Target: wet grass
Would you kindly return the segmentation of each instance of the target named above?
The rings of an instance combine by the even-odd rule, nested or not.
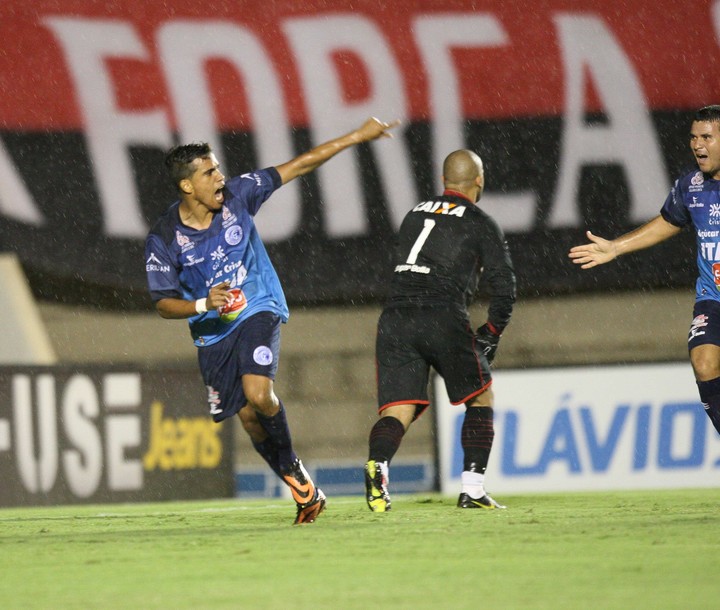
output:
[[[330,498],[327,512],[313,525],[291,527],[295,509],[290,501],[223,501],[150,504],[0,509],[0,609],[156,609],[295,608],[423,608],[636,609],[715,608],[720,598],[720,583],[713,567],[720,548],[720,489],[641,492],[528,495],[502,498],[509,510],[491,512],[455,509],[454,499],[430,495],[395,495],[391,513],[371,514],[359,497]]]

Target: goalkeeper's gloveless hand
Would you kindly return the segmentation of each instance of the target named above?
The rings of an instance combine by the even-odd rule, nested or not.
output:
[[[492,327],[486,323],[478,328],[476,334],[478,343],[480,350],[485,356],[489,364],[493,362],[501,335],[493,331]]]

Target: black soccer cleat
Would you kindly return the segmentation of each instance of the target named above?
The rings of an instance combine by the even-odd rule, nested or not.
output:
[[[507,507],[496,502],[493,498],[486,494],[477,499],[472,498],[466,493],[461,493],[458,499],[457,506],[458,508],[469,509],[478,508],[487,510],[506,509]]]

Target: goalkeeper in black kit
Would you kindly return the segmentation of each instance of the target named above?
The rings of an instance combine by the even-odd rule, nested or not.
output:
[[[452,404],[465,404],[466,411],[461,433],[464,460],[461,491],[457,506],[461,508],[505,509],[485,491],[485,473],[494,437],[492,380],[490,369],[501,336],[510,319],[516,295],[515,275],[505,239],[497,223],[477,206],[484,188],[484,173],[481,158],[470,150],[459,150],[448,155],[443,164],[443,194],[418,204],[406,215],[398,232],[390,297],[378,321],[376,350],[379,419],[370,431],[368,460],[365,466],[366,501],[373,512],[390,511],[389,465],[410,425],[429,407],[428,392],[429,370],[432,366],[444,380]],[[488,287],[489,301],[487,321],[475,332],[471,327],[467,306],[477,289],[481,273]]]

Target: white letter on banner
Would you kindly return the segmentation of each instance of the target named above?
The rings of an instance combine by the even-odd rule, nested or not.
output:
[[[406,104],[402,75],[387,43],[372,21],[360,16],[344,14],[287,19],[282,26],[291,45],[303,83],[314,141],[318,143],[334,138],[359,126],[370,116],[377,116],[383,120],[406,119]],[[367,230],[367,218],[364,210],[362,180],[354,154],[342,154],[318,170],[328,235],[334,237],[364,234]],[[409,194],[415,192],[411,169],[411,161],[401,143],[402,139],[396,135],[395,142],[383,142],[373,148],[389,208],[390,219],[395,229],[399,226],[407,209]],[[369,75],[371,95],[360,103],[349,104],[345,100],[332,58],[333,51],[352,51],[362,59]]]
[[[39,226],[43,225],[45,221],[42,215],[35,205],[33,200],[17,170],[10,156],[0,141],[0,213],[11,219]]]
[[[284,105],[284,95],[272,62],[257,37],[246,28],[223,22],[174,21],[161,27],[158,34],[158,45],[167,82],[173,101],[181,139],[185,141],[209,141],[222,166],[224,159],[222,144],[213,107],[212,87],[204,67],[209,59],[223,59],[229,62],[242,74],[254,125],[253,134],[258,150],[257,158],[259,167],[278,165],[296,156],[290,136],[289,120]],[[278,214],[260,214],[255,221],[265,241],[279,241],[291,237],[300,222],[301,209],[299,183],[290,183],[273,195],[273,204],[279,204]],[[232,103],[231,99],[220,103]]]
[[[493,15],[463,14],[453,13],[417,17],[413,23],[414,37],[421,54],[428,75],[432,121],[434,171],[439,181],[444,159],[451,151],[466,148],[466,141],[463,129],[465,121],[462,115],[462,88],[452,56],[452,47],[488,47],[506,45],[509,41],[501,25]],[[489,193],[483,195],[481,207],[492,216],[505,231],[528,232],[534,223],[536,207],[536,194],[530,190],[518,193],[501,195]]]
[[[108,413],[105,420],[106,428],[107,479],[110,490],[115,491],[137,490],[142,488],[143,479],[142,460],[135,458],[127,458],[126,450],[135,450],[141,446],[141,419],[137,412],[142,406],[141,374],[137,373],[107,373],[104,378],[104,402]],[[133,411],[125,414],[115,413],[118,411]]]
[[[164,110],[144,112],[122,112],[115,104],[114,87],[104,60],[113,57],[149,60],[150,56],[131,26],[117,21],[66,17],[47,17],[43,21],[48,24],[62,44],[74,81],[78,98],[86,119],[86,133],[93,166],[95,170],[107,235],[119,237],[144,237],[148,231],[140,209],[133,171],[127,152],[127,147],[134,144],[167,148],[172,145],[172,138]]]
[[[32,378],[27,375],[15,375],[12,380],[13,390],[13,406],[14,436],[16,440],[16,456],[20,477],[26,490],[32,493],[48,492],[54,487],[58,470],[58,444],[55,381],[52,375],[43,374],[36,377],[36,387],[37,415],[33,417],[34,408],[32,397]],[[34,432],[35,426],[34,419],[39,433]]]
[[[591,16],[559,14],[555,19],[564,60],[566,89],[565,102],[565,125],[563,131],[558,183],[549,223],[552,227],[579,226],[580,218],[577,202],[577,186],[579,171],[584,165],[619,164],[623,166],[631,197],[630,220],[640,223],[656,215],[669,190],[665,166],[640,84],[627,57],[601,19]],[[587,125],[584,120],[584,68],[592,77],[609,123],[601,125]]]
[[[97,491],[103,472],[103,454],[102,441],[97,428],[100,413],[97,391],[91,379],[84,375],[75,375],[67,382],[64,392],[62,406],[62,419],[67,437],[74,448],[63,451],[63,462],[68,486],[75,496],[82,498],[89,497]]]

